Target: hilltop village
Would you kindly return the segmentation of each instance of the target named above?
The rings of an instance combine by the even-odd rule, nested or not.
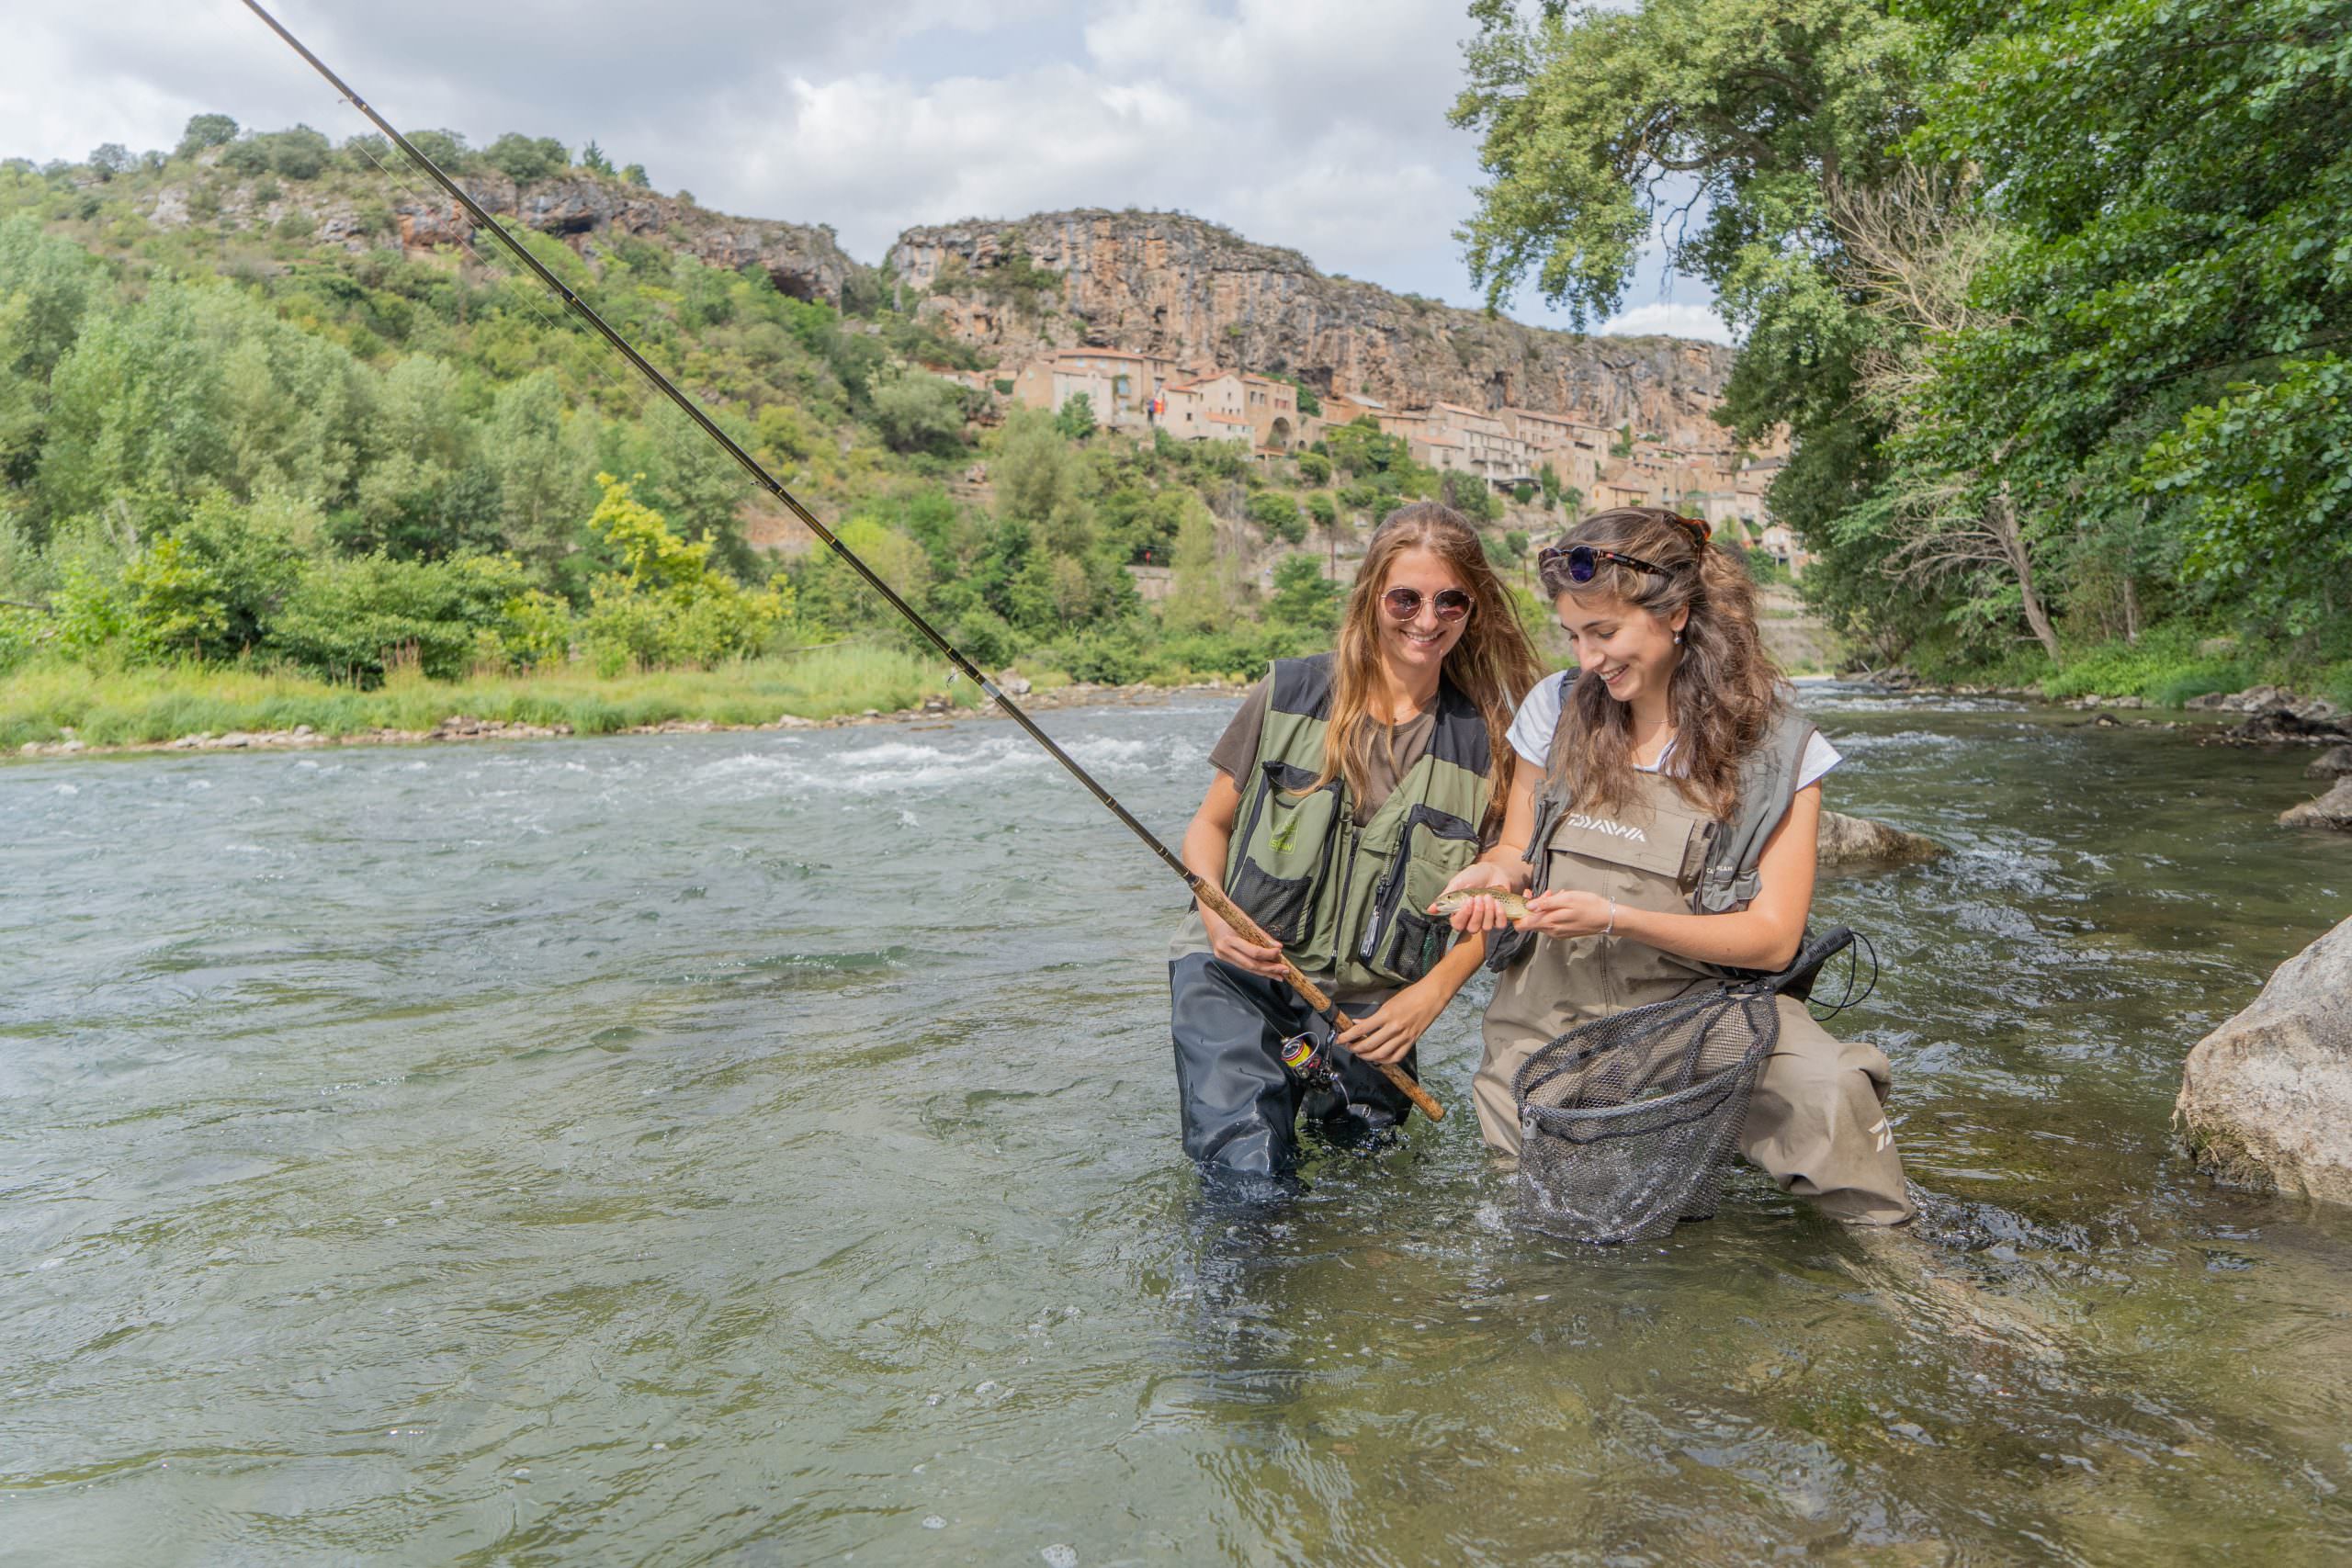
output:
[[[1306,392],[1294,381],[1229,367],[1181,365],[1170,358],[1114,348],[1080,346],[1055,351],[1009,367],[970,372],[925,367],[975,389],[992,390],[1012,405],[1054,412],[1082,405],[1097,427],[1145,442],[1229,443],[1247,448],[1255,462],[1273,463],[1310,449],[1333,427],[1365,422],[1406,442],[1412,459],[1440,472],[1475,475],[1499,494],[1523,502],[1549,486],[1585,512],[1620,505],[1668,505],[1704,518],[1723,535],[1801,574],[1809,558],[1786,526],[1770,519],[1764,498],[1785,457],[1744,450],[1730,440],[1678,444],[1592,416],[1503,405],[1484,409],[1442,400],[1407,409],[1351,391]]]

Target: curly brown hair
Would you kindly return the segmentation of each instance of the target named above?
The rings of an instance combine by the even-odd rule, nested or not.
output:
[[[1521,700],[1541,677],[1543,666],[1504,586],[1488,562],[1476,533],[1461,514],[1436,502],[1419,502],[1400,507],[1383,522],[1371,541],[1342,615],[1333,663],[1334,687],[1323,766],[1316,788],[1343,774],[1354,797],[1362,799],[1369,773],[1369,749],[1375,727],[1366,721],[1368,704],[1379,682],[1381,597],[1395,557],[1408,547],[1426,547],[1446,561],[1471,596],[1473,605],[1461,637],[1445,657],[1442,675],[1480,710],[1489,737],[1491,802],[1482,834],[1490,840],[1507,803],[1517,758],[1506,737]]]
[[[1543,557],[1542,574],[1546,592],[1588,603],[1613,595],[1665,621],[1687,607],[1680,658],[1668,681],[1668,710],[1678,766],[1673,781],[1686,801],[1724,821],[1737,811],[1741,763],[1765,740],[1782,703],[1783,675],[1764,648],[1757,622],[1755,583],[1732,551],[1709,542],[1707,525],[1659,507],[1607,509],[1582,519]],[[1630,706],[1611,696],[1594,672],[1583,671],[1567,694],[1561,722],[1573,728],[1553,752],[1554,784],[1576,807],[1623,808],[1635,793]],[[1572,581],[1564,552],[1577,544],[1632,556],[1663,569],[1663,575],[1602,560],[1588,582]]]

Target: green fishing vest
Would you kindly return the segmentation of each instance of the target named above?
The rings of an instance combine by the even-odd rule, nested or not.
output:
[[[1331,655],[1275,661],[1253,778],[1237,781],[1242,798],[1226,871],[1225,890],[1309,976],[1329,976],[1341,992],[1408,985],[1425,976],[1447,949],[1453,934],[1447,923],[1425,913],[1448,881],[1475,860],[1490,796],[1488,738],[1483,716],[1449,682],[1442,682],[1429,750],[1402,776],[1382,807],[1359,828],[1343,775],[1313,788],[1323,768],[1325,733],[1332,698]]]

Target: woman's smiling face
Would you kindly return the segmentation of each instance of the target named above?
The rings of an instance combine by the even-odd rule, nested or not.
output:
[[[1580,668],[1595,673],[1613,698],[1631,705],[1645,692],[1663,694],[1681,654],[1675,637],[1689,618],[1688,607],[1678,610],[1670,620],[1663,619],[1639,605],[1612,594],[1563,592],[1556,597],[1555,609],[1560,625],[1570,635]]]
[[[1444,558],[1428,548],[1417,546],[1398,551],[1381,587],[1383,601],[1378,609],[1382,655],[1399,674],[1437,669],[1464,633],[1468,616],[1448,621],[1439,618],[1434,603],[1437,593],[1450,590],[1466,593],[1468,589]],[[1413,615],[1401,621],[1389,612],[1385,596],[1399,588],[1418,592],[1420,601]]]

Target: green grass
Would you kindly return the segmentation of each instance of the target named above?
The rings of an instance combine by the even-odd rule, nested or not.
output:
[[[192,734],[288,729],[306,724],[325,736],[345,736],[379,728],[428,729],[449,716],[571,728],[578,734],[600,734],[673,720],[770,724],[785,713],[809,719],[913,706],[930,695],[948,694],[961,707],[979,700],[967,682],[948,683],[944,665],[893,649],[852,645],[696,671],[648,671],[606,680],[581,671],[481,677],[446,682],[410,677],[372,691],[276,671],[186,665],[98,673],[78,664],[41,663],[0,677],[0,749],[63,739],[66,729],[91,746],[160,741]]]
[[[2239,691],[2258,683],[2269,683],[2352,705],[2352,641],[2338,632],[2294,640],[2239,637],[2234,647],[2205,653],[2199,647],[2218,640],[2214,629],[2183,622],[2151,626],[2135,643],[2118,640],[2066,647],[2064,661],[2054,664],[2037,648],[2019,649],[1997,660],[1967,658],[1953,650],[1920,650],[1914,665],[1925,678],[1938,682],[2034,688],[2054,701],[2088,695],[2137,696],[2157,706],[2177,707],[2205,693]]]

